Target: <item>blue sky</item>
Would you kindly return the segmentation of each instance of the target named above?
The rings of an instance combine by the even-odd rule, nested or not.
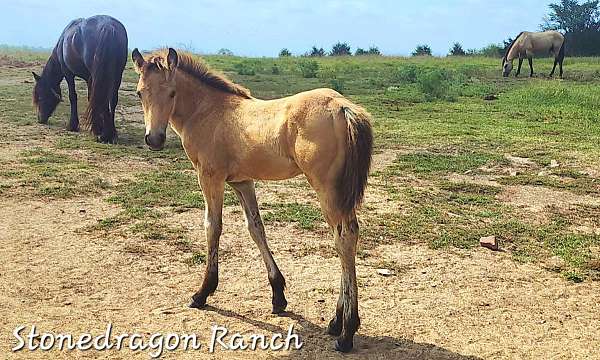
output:
[[[459,40],[465,48],[479,48],[491,43],[496,43],[523,30],[537,30],[552,0],[444,0],[396,1],[386,0],[174,0],[20,0],[3,2],[0,14],[0,44],[53,47],[64,26],[73,18],[102,14],[111,15],[123,22],[128,31],[130,48],[150,49],[165,45],[190,48],[203,53],[213,53],[222,48],[228,48],[238,55],[253,56],[276,56],[281,48],[287,47],[295,54],[305,53],[313,44],[328,49],[337,41],[346,41],[354,48],[376,45],[387,55],[408,55],[417,44],[428,43],[436,55],[446,54],[452,43]]]

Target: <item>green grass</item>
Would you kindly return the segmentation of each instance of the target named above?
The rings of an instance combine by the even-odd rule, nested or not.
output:
[[[284,203],[268,204],[268,203],[261,206],[266,211],[263,211],[263,219],[266,223],[279,222],[292,222],[297,224],[301,229],[310,230],[315,229],[318,224],[323,221],[320,209],[312,205],[296,203]]]

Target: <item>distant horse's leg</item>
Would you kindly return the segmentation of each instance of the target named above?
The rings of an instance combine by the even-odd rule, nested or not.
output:
[[[519,57],[519,61],[517,71],[515,75],[515,77],[518,77],[520,74],[522,66],[523,60],[523,58]]]
[[[528,56],[528,60],[530,69],[530,77],[533,77],[534,73],[533,62],[531,55],[529,58]]]
[[[118,104],[118,93],[121,81],[117,81],[114,88],[112,98],[109,105],[110,117],[110,124],[112,129],[113,135],[113,142],[117,143],[116,142],[117,137],[117,133],[115,124],[115,120],[116,108]]]
[[[193,295],[190,307],[195,308],[201,308],[205,306],[207,297],[215,292],[218,284],[218,252],[219,240],[222,230],[222,211],[223,203],[224,181],[208,177],[201,177],[200,175],[199,180],[205,200],[205,219],[204,223],[207,242],[207,261],[204,279],[202,284],[200,290]]]
[[[69,92],[70,110],[71,111],[69,124],[67,128],[69,131],[73,131],[75,132],[79,131],[78,107],[77,98],[74,75],[72,74],[67,74],[65,77],[68,87]]]
[[[237,195],[244,210],[248,229],[252,238],[257,245],[264,261],[268,272],[268,278],[273,291],[272,300],[272,313],[277,314],[284,312],[287,304],[284,294],[285,280],[278,267],[272,255],[267,243],[264,227],[260,214],[256,198],[254,185],[253,181],[238,183],[230,183]]]
[[[559,62],[559,73],[561,80],[563,77],[563,63],[564,59],[560,59]]]
[[[552,71],[551,72],[549,75],[549,77],[553,77],[555,72],[556,67],[558,63],[558,58],[555,58],[555,59]]]

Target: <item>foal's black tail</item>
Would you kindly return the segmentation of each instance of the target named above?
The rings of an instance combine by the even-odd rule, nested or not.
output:
[[[102,133],[106,121],[111,121],[111,117],[109,113],[109,106],[118,77],[119,67],[117,63],[117,57],[114,51],[114,46],[118,43],[115,39],[115,30],[111,27],[107,27],[102,30],[97,42],[97,46],[90,74],[88,93],[89,102],[85,118],[83,124],[86,128],[91,128],[93,134],[97,136]]]

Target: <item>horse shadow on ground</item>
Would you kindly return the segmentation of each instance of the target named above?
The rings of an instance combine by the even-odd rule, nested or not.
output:
[[[406,360],[410,359],[445,360],[470,360],[481,359],[477,357],[461,355],[432,344],[414,342],[406,339],[387,336],[367,336],[359,333],[355,334],[354,350],[347,354],[338,353],[333,348],[334,337],[327,335],[325,327],[320,326],[293,312],[287,312],[281,316],[290,318],[298,323],[294,330],[300,335],[303,346],[298,350],[291,350],[280,355],[274,354],[273,358],[284,359],[388,359]],[[222,316],[236,319],[249,324],[254,327],[275,333],[286,334],[288,330],[276,325],[253,319],[229,310],[220,309],[213,306],[207,306],[205,310],[214,312]]]

